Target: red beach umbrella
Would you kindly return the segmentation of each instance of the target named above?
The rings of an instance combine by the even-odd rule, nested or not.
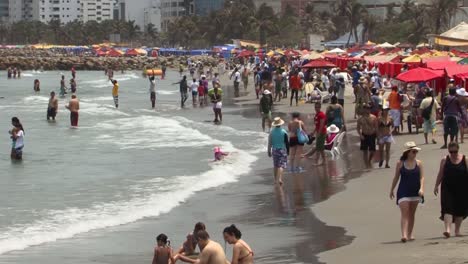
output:
[[[306,64],[301,67],[303,68],[332,68],[337,67],[336,65],[326,60],[322,59],[315,59],[317,60],[313,60]]]
[[[401,81],[408,83],[412,83],[425,82],[440,78],[444,76],[444,71],[442,70],[433,70],[419,67],[419,68],[412,69],[406,72],[399,74],[396,78]]]

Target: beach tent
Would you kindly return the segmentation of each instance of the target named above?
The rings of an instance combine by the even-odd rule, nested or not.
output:
[[[137,56],[140,54],[134,49],[128,49],[125,54],[125,56]]]
[[[425,68],[420,67],[418,68],[412,69],[405,72],[399,74],[396,78],[397,79],[404,82],[409,83],[414,83],[425,82],[441,78],[445,75],[443,70],[433,70]]]
[[[112,57],[119,57],[123,56],[124,52],[120,51],[121,50],[111,49],[108,53],[107,51],[107,56]]]
[[[464,22],[462,22],[453,28],[439,35],[434,37],[434,43],[441,46],[458,47],[468,46],[468,24]]]
[[[425,63],[427,69],[428,68],[434,70],[443,70],[447,67],[449,67],[453,65],[458,65],[457,62],[453,61],[429,61]]]
[[[345,53],[346,51],[339,48],[334,48],[336,49],[333,49],[329,51],[325,52],[328,53]]]
[[[315,59],[317,60],[313,60],[306,64],[301,67],[303,68],[332,68],[337,67],[336,65],[326,60],[322,59]]]
[[[450,78],[454,78],[455,75],[464,74],[468,74],[468,65],[452,64],[445,66],[445,71],[446,75]]]
[[[389,48],[393,48],[397,47],[387,42],[380,44],[375,47],[377,47],[386,49]]]
[[[107,51],[106,51],[102,49],[97,49],[96,51],[95,49],[96,56],[100,57],[101,56],[105,56],[107,55]]]
[[[144,56],[148,55],[148,51],[142,48],[136,48],[135,51],[139,54],[137,55]],[[151,50],[153,49],[148,49]]]
[[[246,57],[255,56],[255,52],[248,50],[243,50],[236,56],[239,57]]]
[[[427,47],[431,46],[427,43],[421,43],[417,45],[416,48],[419,48]]]
[[[289,49],[285,51],[284,54],[286,56],[298,56],[302,54],[298,51],[290,49]]]
[[[402,60],[402,62],[409,63],[418,63],[422,61],[422,59],[419,54],[415,54],[413,55],[412,55]]]
[[[323,56],[321,54],[314,51],[313,51],[308,54],[303,55],[301,58],[304,60],[312,60],[316,59],[323,58]]]

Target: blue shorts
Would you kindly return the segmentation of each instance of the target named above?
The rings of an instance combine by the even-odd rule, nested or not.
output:
[[[273,163],[275,168],[283,168],[283,169],[287,168],[287,162],[288,158],[286,149],[274,149],[274,147],[272,151]]]
[[[194,97],[198,95],[198,92],[193,92],[192,90],[192,96]]]

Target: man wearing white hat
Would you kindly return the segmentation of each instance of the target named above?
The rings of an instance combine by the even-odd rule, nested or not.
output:
[[[265,122],[267,122],[269,130],[268,131],[271,129],[271,125],[272,121],[271,114],[272,105],[273,105],[271,93],[269,90],[264,90],[262,98],[260,99],[259,108],[260,112],[262,116],[262,128],[265,133]]]
[[[289,139],[287,131],[281,127],[285,123],[280,117],[276,117],[271,125],[273,127],[270,133],[268,140],[268,156],[273,157],[274,173],[275,184],[279,184],[282,185],[283,183],[282,176],[283,178],[283,169],[287,168],[287,164],[289,152]]]

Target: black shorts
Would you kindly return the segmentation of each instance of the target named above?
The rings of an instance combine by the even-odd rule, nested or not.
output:
[[[155,92],[151,92],[150,97],[151,101],[155,100],[156,98],[156,93]]]
[[[340,104],[343,108],[344,106],[344,99],[337,99],[339,105]]]
[[[298,138],[296,137],[290,137],[290,147],[294,147],[300,145],[300,146],[304,146],[303,142],[302,144],[298,142]]]
[[[48,107],[47,114],[47,118],[51,118],[49,117],[55,118],[56,116],[56,109],[52,107]]]
[[[377,135],[375,134],[371,135],[367,135],[363,134],[364,139],[362,140],[361,141],[360,150],[365,151],[369,150],[370,151],[375,151],[376,149],[376,139]]]
[[[444,134],[448,134],[454,136],[456,136],[457,135],[459,130],[457,117],[453,116],[445,116],[444,121]]]

